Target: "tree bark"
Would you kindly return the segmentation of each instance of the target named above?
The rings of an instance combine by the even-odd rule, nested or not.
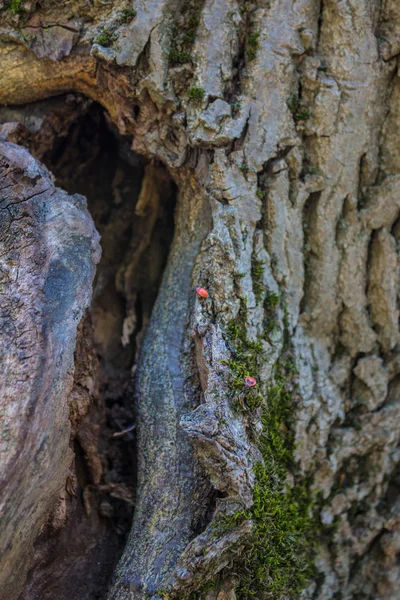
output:
[[[60,597],[154,600],[196,597],[209,600],[244,598],[397,599],[400,594],[399,430],[400,406],[399,268],[400,214],[400,88],[397,63],[400,50],[400,8],[395,0],[245,0],[136,0],[133,7],[126,2],[40,3],[11,1],[1,11],[0,49],[1,189],[2,347],[1,550],[0,588],[6,600]],[[137,492],[132,526],[113,578],[86,590],[79,559],[95,580],[95,540],[109,536],[88,497],[97,497],[104,517],[112,505],[100,498],[105,489],[129,504],[132,492],[109,474],[122,460],[103,435],[109,414],[116,414],[122,386],[125,391],[124,415],[136,413]],[[62,563],[80,522],[87,540],[76,552],[76,561],[57,571],[57,555],[49,564],[49,545],[63,538]],[[76,188],[87,196],[89,209],[102,238],[103,253],[91,299],[94,270],[99,258],[98,235],[82,196],[72,195]],[[77,500],[65,499],[72,479],[78,479]],[[80,470],[77,446],[83,450],[87,481]],[[77,583],[72,596],[64,587],[71,576]],[[208,298],[196,294],[196,286],[207,289]],[[40,160],[54,173],[59,190]],[[87,514],[78,519],[80,502]]]

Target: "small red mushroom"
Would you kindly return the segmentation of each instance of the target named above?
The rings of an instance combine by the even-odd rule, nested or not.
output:
[[[245,379],[245,386],[246,388],[250,388],[256,386],[257,382],[255,378],[248,376]]]
[[[196,291],[199,296],[203,298],[208,298],[209,294],[207,290],[201,287],[196,287]]]

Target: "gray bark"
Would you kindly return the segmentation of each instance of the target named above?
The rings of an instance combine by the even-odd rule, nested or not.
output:
[[[400,370],[399,345],[400,88],[397,63],[400,50],[400,8],[395,0],[278,0],[250,2],[220,0],[186,3],[170,0],[138,0],[130,14],[125,3],[22,4],[18,14],[6,8],[2,11],[0,103],[18,105],[73,91],[101,103],[119,134],[129,138],[133,152],[165,166],[178,188],[174,238],[160,290],[140,354],[136,380],[138,487],[133,526],[108,597],[113,600],[186,597],[193,592],[208,600],[245,597],[237,566],[254,543],[256,524],[252,507],[257,487],[257,465],[263,461],[261,412],[270,410],[278,366],[287,355],[296,368],[286,369],[286,386],[292,393],[291,419],[278,430],[294,440],[294,458],[286,477],[290,488],[307,482],[317,541],[315,571],[303,592],[303,598],[374,598],[395,600],[400,594],[399,464]],[[1,418],[16,442],[5,447],[3,465],[12,465],[16,451],[24,470],[16,475],[4,468],[5,511],[0,545],[17,540],[2,561],[2,587],[13,600],[23,590],[31,547],[67,475],[69,437],[67,399],[76,329],[89,298],[95,258],[96,233],[84,208],[53,187],[49,177],[27,152],[5,141],[2,152],[24,172],[10,186],[4,173],[0,185],[15,203],[42,191],[37,181],[46,183],[56,211],[80,211],[81,219],[60,230],[57,218],[42,225],[37,216],[31,226],[37,249],[43,243],[46,257],[34,268],[20,257],[18,281],[27,303],[6,314],[4,340],[5,364],[16,356]],[[235,353],[229,333],[234,321],[260,349],[256,386],[263,398],[261,407],[247,411],[235,410]],[[75,276],[62,282],[62,304],[54,317],[54,299],[44,293],[51,270],[48,248],[57,245],[61,263],[79,225],[86,247],[72,256]],[[28,308],[38,307],[33,371],[35,382],[19,377],[27,366],[18,355],[18,323],[30,319]],[[46,417],[47,451],[52,455],[47,478],[36,467],[32,457],[43,447],[40,423],[45,396],[54,418]],[[150,168],[142,183],[142,203],[163,203],[163,188]],[[18,214],[10,225],[3,220],[8,261],[21,251]],[[12,399],[21,393],[28,412],[28,398],[37,395],[25,438],[26,418],[16,419]],[[15,123],[23,113],[3,112],[3,137],[12,141],[23,141]],[[265,597],[296,597],[293,588],[269,593],[271,581],[265,581]],[[40,136],[42,122],[23,117],[25,130]],[[239,511],[246,515],[227,530],[218,527]],[[54,332],[51,355],[40,336]],[[198,284],[209,290],[206,302],[193,291]],[[4,281],[4,297],[12,299],[9,280]],[[128,304],[127,318],[134,318],[134,303]],[[27,541],[19,542],[18,529],[25,532]],[[122,279],[129,286],[129,268]]]

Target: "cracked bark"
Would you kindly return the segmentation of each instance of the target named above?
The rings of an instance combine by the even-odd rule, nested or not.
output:
[[[293,408],[289,426],[295,438],[295,458],[288,481],[308,480],[318,499],[312,507],[317,532],[316,571],[303,593],[303,598],[362,598],[397,599],[400,593],[399,540],[399,274],[400,88],[398,74],[400,11],[396,1],[280,0],[249,2],[190,2],[137,0],[131,13],[128,4],[27,2],[1,11],[1,165],[2,357],[4,365],[2,404],[1,589],[7,599],[38,597],[40,563],[32,550],[45,523],[57,521],[56,537],[67,531],[72,540],[74,520],[61,500],[71,485],[70,418],[67,397],[77,412],[71,430],[86,455],[92,486],[81,502],[107,484],[96,452],[105,418],[88,410],[99,398],[98,386],[113,370],[103,357],[121,357],[131,406],[137,413],[138,486],[132,528],[108,592],[106,580],[99,595],[114,600],[185,597],[193,592],[208,600],[244,597],[237,566],[253,539],[254,521],[249,517],[224,532],[217,525],[239,511],[251,510],[260,451],[261,409],[246,412],[233,410],[231,363],[236,354],[228,335],[232,322],[240,323],[247,302],[247,337],[260,343],[265,355],[256,377],[267,410],[278,359],[289,348],[298,374],[292,374]],[[128,177],[138,154],[143,162],[131,203],[123,201],[118,223],[126,241],[117,261],[108,247],[116,229],[102,225],[102,210],[85,181],[86,162],[106,172],[99,138],[91,138],[92,153],[84,151],[85,131],[75,125],[94,100],[102,106],[110,135],[116,137],[127,162],[111,175],[115,206],[121,205],[121,169]],[[66,190],[76,171],[103,242],[103,260],[96,275],[110,295],[105,305],[91,289],[98,252],[97,234],[83,198],[61,191],[37,159],[45,163]],[[171,214],[173,185],[177,196],[174,235],[157,298],[152,310],[169,243],[160,242],[159,211]],[[80,322],[86,333],[88,365],[75,347],[78,325],[91,301],[91,319]],[[78,144],[74,162],[58,141]],[[197,284],[209,289],[209,300],[203,302],[193,291]],[[296,597],[281,590],[265,597]],[[262,272],[255,278],[254,259]],[[112,317],[108,306],[118,306]]]

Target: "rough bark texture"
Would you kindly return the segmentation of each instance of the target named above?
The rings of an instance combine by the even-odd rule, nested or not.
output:
[[[177,187],[174,237],[159,293],[145,335],[135,376],[135,401],[137,420],[138,488],[132,529],[108,596],[112,600],[188,597],[192,592],[207,600],[255,597],[296,598],[303,571],[310,576],[302,597],[395,600],[400,596],[399,428],[400,408],[399,304],[400,172],[400,88],[397,59],[400,49],[400,8],[396,0],[284,0],[180,2],[176,0],[136,0],[134,10],[126,3],[11,2],[2,10],[0,103],[21,104],[75,91],[100,103],[107,110],[109,127],[129,140],[131,150],[146,160],[134,225],[143,232],[110,277],[123,295],[126,313],[103,328],[126,341],[136,329],[135,288],[138,264],[145,259],[155,214],[165,195],[165,167]],[[16,356],[3,418],[13,440],[20,439],[27,422],[15,418],[14,398],[21,395],[27,408],[33,393],[38,394],[23,445],[5,446],[5,464],[11,464],[20,447],[18,476],[4,469],[6,498],[24,500],[7,506],[0,544],[14,543],[1,565],[2,586],[11,600],[22,591],[29,563],[26,557],[67,473],[69,435],[67,403],[76,328],[89,299],[96,235],[83,205],[75,206],[25,150],[4,142],[2,153],[22,172],[15,181],[2,171],[0,187],[17,203],[34,194],[32,212],[44,192],[60,210],[83,211],[79,225],[86,249],[74,254],[76,273],[63,281],[61,309],[47,326],[47,312],[54,314],[54,300],[43,292],[52,269],[48,253],[33,267],[21,261],[17,283],[28,300],[5,319],[4,347],[9,361]],[[46,138],[66,137],[74,122],[61,119],[58,129],[49,134],[35,108],[2,110],[3,137],[27,145],[36,157]],[[34,384],[18,376],[26,369],[17,324],[28,321],[29,305],[44,311],[35,317],[38,331],[31,360],[40,362]],[[42,224],[30,214],[35,245],[55,243],[59,254],[73,242],[75,219],[60,233],[57,219]],[[12,252],[22,253],[19,212],[10,227],[4,218],[6,252],[2,270],[16,268]],[[46,433],[52,461],[44,478],[33,457],[43,449],[40,424],[45,396],[55,419],[46,419]],[[307,571],[302,555],[316,538],[315,572]],[[40,335],[51,336],[61,321],[66,341],[42,342]],[[257,391],[243,388],[246,374],[257,378]],[[207,301],[194,294],[196,284],[210,291]],[[21,544],[13,518],[30,541]],[[51,165],[52,147],[39,157]],[[13,295],[8,280],[4,282],[5,298]],[[311,499],[308,506],[300,497],[300,488]],[[283,556],[268,555],[283,544]],[[29,480],[19,478],[29,468]]]
[[[54,187],[49,173],[33,159],[25,149],[10,143],[1,143],[1,238],[2,274],[2,360],[3,368],[1,402],[2,406],[1,472],[2,476],[1,513],[2,593],[10,598],[24,583],[26,571],[15,567],[19,564],[29,564],[33,550],[32,545],[55,503],[58,491],[65,481],[71,461],[68,445],[70,430],[67,397],[72,385],[73,356],[77,326],[90,300],[90,290],[99,253],[98,237],[82,196],[70,196]]]

